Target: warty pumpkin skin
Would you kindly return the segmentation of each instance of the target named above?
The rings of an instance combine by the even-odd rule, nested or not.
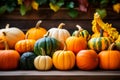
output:
[[[36,56],[33,52],[26,52],[22,54],[19,61],[19,68],[22,70],[34,70],[35,69],[34,64],[34,60]]]
[[[34,40],[38,40],[40,38],[44,37],[44,35],[47,33],[47,30],[45,28],[40,27],[40,24],[43,22],[40,20],[37,23],[35,27],[31,28],[26,32],[26,35],[28,35],[28,39],[34,39]],[[29,34],[29,35],[28,34]]]
[[[70,38],[70,34],[68,30],[61,28],[66,24],[62,23],[59,23],[61,24],[57,27],[59,28],[52,28],[48,30],[49,34],[49,36],[54,38],[58,40],[61,44],[60,49],[63,49],[64,47],[64,43],[69,36]]]
[[[120,52],[116,50],[108,49],[110,50],[106,50],[102,51],[98,54],[99,60],[99,65],[100,69],[107,70],[115,70],[120,69]],[[115,44],[111,44],[110,47],[113,45]]]
[[[64,48],[64,50],[58,50],[55,52],[54,53],[52,58],[53,60],[53,65],[54,65],[56,69],[61,70],[71,70],[75,65],[75,54],[71,51],[70,50],[66,50],[67,48],[67,44]]]
[[[72,51],[76,54],[81,50],[83,50],[87,48],[87,42],[85,38],[81,37],[71,36],[72,37],[68,37],[66,40],[67,48],[67,50],[71,50]]]
[[[24,54],[22,53],[32,51],[34,50],[34,45],[36,41],[32,39],[24,39],[26,40],[21,40],[16,43],[15,46],[15,50],[17,50],[20,54]]]
[[[84,70],[93,70],[97,68],[98,66],[98,62],[99,62],[97,53],[93,50],[81,50],[81,52],[80,50],[76,56],[76,64],[79,69]]]
[[[34,51],[36,55],[42,55],[41,47],[42,48],[45,50],[46,55],[52,56],[54,52],[60,48],[60,42],[54,38],[48,36],[49,32],[45,35],[46,36],[42,38],[38,40],[37,40],[34,46]]]
[[[41,48],[42,51],[42,55],[37,56],[34,60],[34,65],[37,70],[50,70],[51,69],[53,65],[52,58],[51,57],[46,55],[44,50],[45,49]]]
[[[17,41],[18,43],[19,40],[23,40],[25,37],[25,35],[23,31],[18,28],[14,27],[9,28],[9,24],[7,24],[5,29],[0,29],[0,49],[4,49],[5,47],[3,43],[4,43],[3,39],[1,38],[4,36],[3,33],[4,31],[6,38],[6,39],[10,49],[14,49],[14,47]]]

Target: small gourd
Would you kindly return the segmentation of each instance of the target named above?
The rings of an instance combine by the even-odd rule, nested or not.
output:
[[[34,65],[37,70],[44,70],[42,71],[46,70],[50,70],[51,69],[53,65],[52,58],[51,57],[46,55],[44,50],[45,49],[41,48],[42,52],[42,55],[37,56],[34,60]]]
[[[64,43],[69,36],[70,38],[70,34],[68,30],[62,28],[65,24],[64,23],[60,23],[58,27],[59,28],[52,28],[48,30],[49,34],[49,37],[52,37],[58,40],[60,43],[61,44],[60,49],[63,49],[64,47]]]
[[[65,43],[64,50],[56,50],[58,51],[54,52],[53,57],[53,63],[56,69],[61,70],[71,70],[75,65],[75,55],[72,51],[68,50],[67,51],[67,46]]]
[[[83,29],[80,25],[76,25],[76,28],[77,26],[78,30],[74,31],[72,35],[72,36],[76,36],[74,35],[78,34],[79,31],[79,35],[77,36],[82,36],[83,37],[87,40],[89,40],[91,36],[87,30]]]
[[[46,34],[47,30],[45,28],[40,27],[40,24],[43,22],[41,20],[38,21],[35,27],[31,28],[26,32],[26,35],[28,35],[28,39],[34,39],[34,40],[38,40],[40,38],[44,37],[45,34]],[[28,34],[29,34],[29,35]]]

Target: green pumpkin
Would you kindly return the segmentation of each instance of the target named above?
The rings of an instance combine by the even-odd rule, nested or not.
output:
[[[60,48],[60,42],[54,38],[50,37],[48,37],[49,32],[48,34],[47,32],[47,35],[44,37],[36,41],[35,45],[34,46],[34,51],[36,55],[42,55],[42,53],[41,49],[42,47],[45,51],[46,55],[51,56],[52,56],[54,52]]]
[[[108,48],[112,42],[112,40],[110,38],[106,37],[102,37],[102,32],[100,37],[92,38],[88,41],[88,48],[92,49],[99,52],[100,51],[108,49]]]
[[[25,70],[34,70],[35,69],[34,64],[34,60],[36,56],[33,52],[26,52],[22,54],[20,58],[19,65],[20,69]]]
[[[86,40],[89,40],[91,36],[87,30],[83,29],[78,25],[75,26],[79,29],[75,31],[74,31],[72,35],[73,36],[77,35],[80,36],[84,37]],[[78,33],[79,31],[79,35]]]

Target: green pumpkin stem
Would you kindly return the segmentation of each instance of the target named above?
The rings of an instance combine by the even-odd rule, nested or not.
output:
[[[100,29],[100,37],[103,37],[103,31],[104,30]]]
[[[9,48],[8,44],[6,40],[6,33],[4,31],[3,34],[4,40],[5,50],[9,50]]]
[[[58,27],[59,29],[63,29],[62,28],[65,24],[64,23],[60,23]]]
[[[42,56],[45,56],[46,55],[44,49],[42,48],[40,48],[42,52]]]
[[[6,24],[5,30],[6,29],[8,29],[10,25],[11,24]]]
[[[40,20],[39,20],[36,25],[35,28],[40,28],[40,24],[43,22]]]

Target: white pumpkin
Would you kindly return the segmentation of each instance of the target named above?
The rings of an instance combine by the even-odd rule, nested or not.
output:
[[[17,41],[21,40],[25,38],[25,35],[23,31],[18,28],[14,27],[9,28],[9,23],[8,25],[7,23],[6,28],[2,29],[0,29],[0,49],[4,48],[4,43],[3,45],[4,42],[3,37],[4,35],[8,44],[9,48],[14,48],[15,45]]]

